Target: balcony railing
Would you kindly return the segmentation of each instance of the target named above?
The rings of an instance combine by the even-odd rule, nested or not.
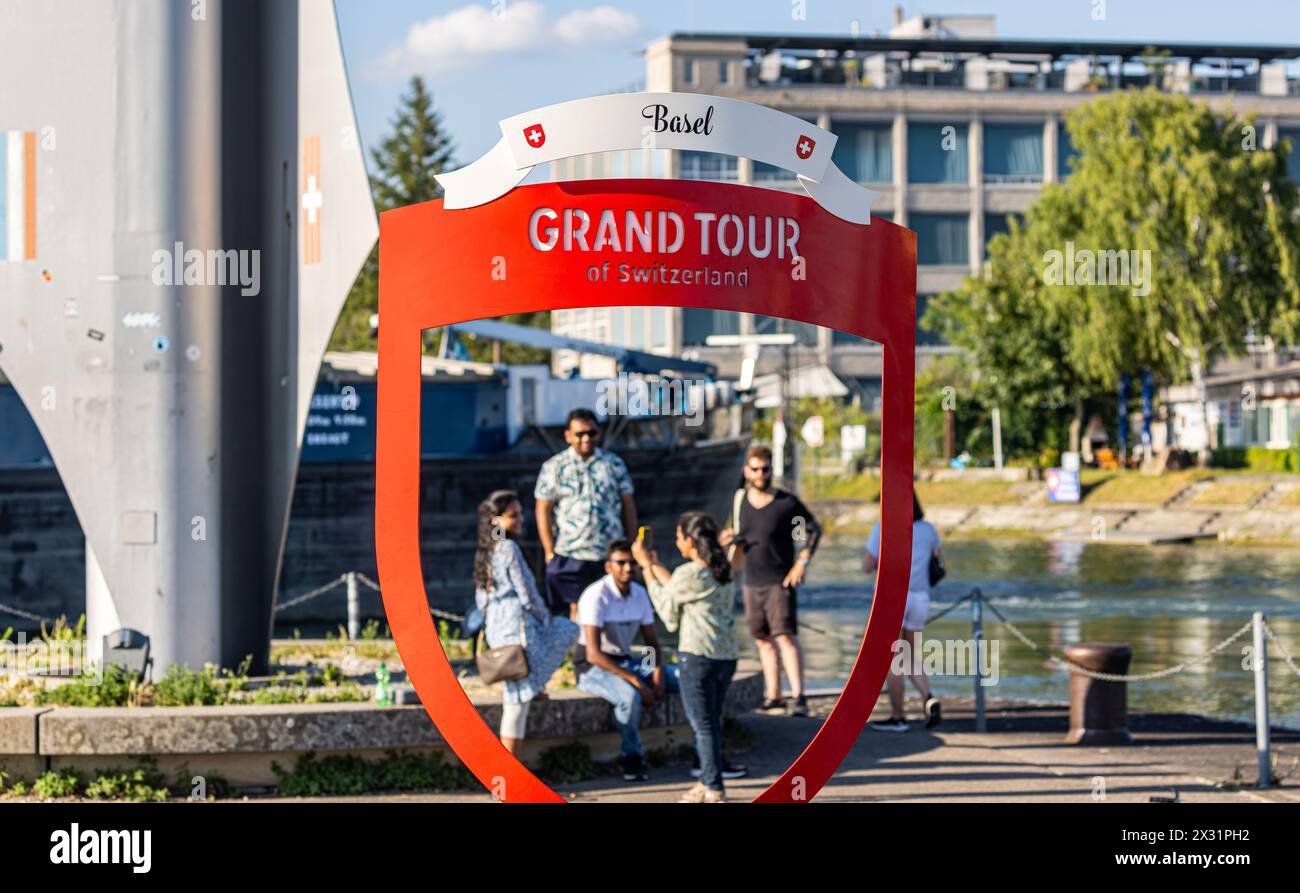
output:
[[[984,173],[982,182],[986,185],[1017,185],[1038,186],[1042,184],[1043,180],[1042,174],[1004,174]]]
[[[754,57],[746,64],[745,84],[754,89],[789,87],[844,87],[855,89],[965,89],[967,84],[967,60],[928,60],[929,67],[918,67],[897,59],[887,59],[882,67],[860,57],[800,59],[793,65],[784,57],[778,73],[769,69],[771,77],[761,77],[762,63]],[[1097,66],[1076,82],[1075,93],[1151,87],[1170,93],[1180,88],[1180,81],[1170,68],[1152,69],[1145,72],[1116,71],[1111,67]],[[993,59],[984,73],[988,91],[1065,91],[1068,72],[1064,67],[1056,66],[1046,71],[998,68],[998,59]],[[1259,94],[1262,80],[1260,74],[1237,71],[1231,74],[1195,74],[1182,76],[1181,89],[1196,93],[1221,93]],[[1287,77],[1286,95],[1300,95],[1300,79]]]

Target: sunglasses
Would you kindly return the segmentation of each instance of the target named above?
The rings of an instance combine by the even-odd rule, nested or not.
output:
[[[587,429],[585,430],[571,432],[575,439],[589,438],[593,439],[597,439],[601,436],[598,431],[594,429]]]

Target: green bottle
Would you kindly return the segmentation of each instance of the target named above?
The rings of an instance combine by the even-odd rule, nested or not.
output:
[[[379,705],[384,706],[391,706],[393,702],[392,695],[389,688],[390,674],[384,662],[380,663],[376,676],[376,684],[374,694],[374,702]]]

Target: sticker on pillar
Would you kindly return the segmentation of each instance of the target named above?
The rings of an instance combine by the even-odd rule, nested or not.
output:
[[[698,361],[616,344],[593,344],[580,319],[599,312],[606,331],[655,330],[655,313],[702,311],[779,320],[787,334],[817,325],[882,344],[881,531],[878,575],[861,645],[841,695],[814,738],[757,801],[800,802],[813,799],[857,740],[884,682],[906,602],[911,552],[916,262],[914,233],[888,222],[870,223],[871,193],[843,175],[831,161],[836,135],[773,109],[714,96],[669,93],[598,96],[527,112],[501,122],[502,138],[486,155],[459,170],[438,175],[446,197],[381,214],[379,354],[376,401],[376,553],[386,617],[410,681],[445,741],[487,790],[510,802],[563,802],[563,798],[523,766],[482,719],[449,662],[430,611],[421,563],[420,456],[428,438],[479,429],[474,417],[444,415],[422,425],[423,338],[430,328],[444,331],[444,363],[451,364],[463,336],[482,343],[517,337],[558,357],[573,356],[576,377],[600,378],[584,391],[604,398],[604,415],[689,414],[697,383],[711,381],[707,372],[664,369]],[[664,124],[658,147],[736,155],[785,168],[795,174],[807,195],[734,184],[660,179],[597,180],[517,186],[533,165],[573,155],[639,149],[646,121]],[[681,509],[708,510],[714,529],[726,525],[726,507],[707,505],[704,491],[723,479],[680,493]],[[552,331],[516,332],[499,317],[551,310]],[[644,385],[595,369],[612,352],[646,380]],[[633,407],[652,382],[682,378],[680,390],[649,397],[649,409]],[[659,561],[672,561],[674,515],[656,538]],[[462,593],[457,607],[465,607],[474,588],[468,571],[441,591]],[[607,541],[583,546],[592,566],[601,566]],[[616,514],[596,525],[605,539],[622,524]],[[509,276],[493,278],[494,258],[509,259]],[[530,386],[538,413],[552,405]],[[581,402],[568,398],[557,424]],[[527,135],[545,119],[552,132]],[[583,429],[577,442],[589,444],[596,435]],[[619,314],[639,313],[645,327]],[[568,478],[557,475],[557,497]],[[802,275],[790,275],[796,259]]]
[[[149,545],[156,544],[156,513],[151,511],[123,511],[119,517],[119,539],[121,543],[132,545]]]

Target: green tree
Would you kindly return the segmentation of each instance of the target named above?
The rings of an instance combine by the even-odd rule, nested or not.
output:
[[[454,148],[422,78],[417,75],[412,78],[407,92],[400,98],[398,110],[391,122],[391,131],[377,147],[371,149],[372,168],[371,187],[378,212],[441,197],[442,191],[433,177],[453,166]],[[370,316],[378,312],[378,250],[377,245],[363,267],[346,300],[329,346],[334,350],[373,350],[375,345],[370,333]]]
[[[442,197],[442,190],[434,176],[454,167],[454,148],[423,79],[417,75],[412,78],[407,92],[402,96],[388,136],[371,152],[373,175],[370,183],[376,206],[380,212]],[[371,336],[370,317],[378,311],[378,250],[377,246],[366,262],[345,303],[331,341],[331,350],[373,350],[376,344]],[[543,363],[549,360],[549,351],[511,343],[503,344],[497,353],[490,342],[465,337],[461,339],[473,361],[490,362],[498,354],[504,363]],[[549,311],[501,317],[503,321],[549,329]],[[425,338],[426,350],[436,349],[441,332],[432,332]]]
[[[985,273],[933,302],[925,323],[970,352],[989,386],[988,396],[1003,406],[1028,410],[1037,430],[1057,429],[1062,412],[1081,415],[1086,401],[1115,391],[1120,374],[1149,368],[1162,383],[1191,379],[1199,385],[1210,359],[1242,354],[1249,333],[1292,341],[1300,321],[1300,297],[1296,187],[1286,174],[1286,145],[1265,149],[1255,145],[1252,119],[1217,113],[1204,103],[1149,90],[1121,92],[1079,107],[1067,122],[1077,152],[1071,178],[1045,188],[1022,222],[992,241]]]

